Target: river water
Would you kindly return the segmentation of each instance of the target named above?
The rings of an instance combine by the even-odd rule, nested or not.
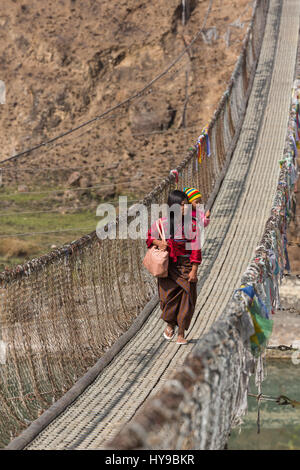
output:
[[[244,422],[240,428],[236,428],[232,430],[228,445],[228,450],[300,450],[300,408],[289,405],[279,405],[275,402],[271,401],[262,401],[260,409],[260,434],[257,433],[257,402],[255,397],[248,397],[248,413],[244,418]],[[292,360],[288,359],[283,360],[267,359],[265,367],[265,379],[262,383],[262,394],[277,397],[283,395],[300,402],[300,365],[293,364]],[[254,377],[251,377],[249,393],[257,394],[257,389],[254,382]]]

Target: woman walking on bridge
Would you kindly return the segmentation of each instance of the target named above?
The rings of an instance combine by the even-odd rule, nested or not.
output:
[[[170,193],[168,200],[169,209],[176,204],[180,206],[180,217],[175,220],[174,211],[170,210],[167,218],[163,218],[158,221],[164,232],[169,235],[165,241],[161,239],[156,222],[148,232],[148,237],[146,242],[149,249],[153,245],[162,250],[168,250],[169,254],[169,265],[167,277],[158,277],[158,289],[160,301],[160,305],[162,312],[161,317],[167,324],[164,333],[164,337],[168,340],[172,340],[175,334],[175,330],[178,325],[178,331],[177,344],[184,345],[189,342],[184,338],[185,332],[189,327],[195,308],[197,296],[197,269],[202,260],[199,242],[200,238],[197,223],[190,217],[190,227],[184,228],[184,219],[191,207],[186,193],[176,190]]]

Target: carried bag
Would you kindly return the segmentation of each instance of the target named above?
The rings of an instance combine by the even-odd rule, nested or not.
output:
[[[143,261],[143,263],[146,268],[153,276],[160,277],[167,277],[168,275],[169,255],[168,251],[160,250],[157,246],[153,246],[148,249]],[[158,222],[155,222],[160,236],[163,241],[166,241],[164,229],[161,223],[161,231]]]

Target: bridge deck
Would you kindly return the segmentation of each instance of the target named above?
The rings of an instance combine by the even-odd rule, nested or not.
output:
[[[270,5],[263,44],[245,119],[239,140],[227,173],[213,208],[211,222],[206,231],[205,247],[203,251],[204,259],[199,272],[199,294],[195,314],[187,338],[192,341],[186,346],[179,346],[174,342],[168,343],[162,338],[163,323],[159,318],[159,308],[155,309],[141,329],[82,395],[40,434],[27,448],[32,449],[101,449],[134,414],[149,396],[157,391],[172,370],[184,360],[198,338],[206,332],[222,312],[234,289],[238,287],[241,276],[247,266],[262,235],[265,223],[269,215],[279,175],[279,160],[283,154],[298,41],[300,2],[296,0],[270,0]]]

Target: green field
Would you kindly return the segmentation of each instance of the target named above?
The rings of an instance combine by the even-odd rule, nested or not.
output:
[[[86,210],[73,213],[58,214],[60,213],[21,214],[8,216],[0,216],[1,225],[0,232],[0,272],[7,266],[10,267],[24,262],[31,258],[50,252],[53,245],[58,247],[94,230],[99,220],[96,216],[96,210]]]
[[[48,192],[44,188],[40,194],[37,189],[32,189],[30,193],[19,193],[13,188],[0,188],[0,271],[18,264],[51,251],[53,245],[59,247],[95,230],[100,219],[96,215],[96,206],[102,202],[91,190],[76,197],[76,201],[63,199],[63,192],[54,193],[52,187]],[[128,200],[134,200],[134,195],[128,195]]]

